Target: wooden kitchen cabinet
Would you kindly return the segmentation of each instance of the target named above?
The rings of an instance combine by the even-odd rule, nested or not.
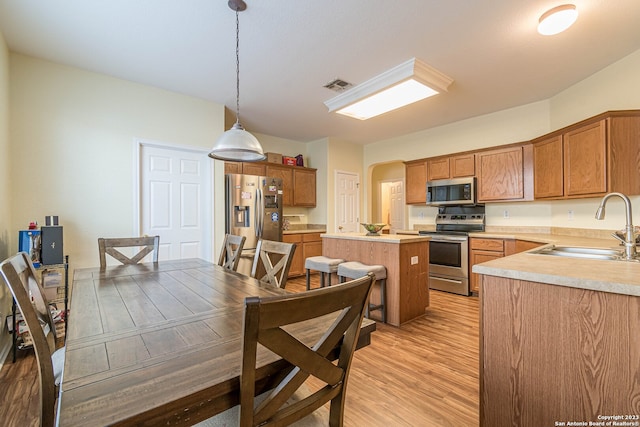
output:
[[[475,155],[471,153],[459,155],[433,158],[427,160],[427,175],[428,181],[431,181],[439,179],[449,179],[461,177],[475,176]]]
[[[316,199],[316,176],[317,170],[312,168],[284,165],[266,162],[233,162],[225,161],[225,174],[242,174],[274,177],[283,179],[283,206],[315,207],[317,202]]]
[[[406,204],[425,204],[426,202],[427,163],[425,159],[418,160],[409,162],[405,162],[406,198]]]
[[[304,274],[304,260],[302,246],[302,234],[285,234],[282,236],[283,242],[295,244],[296,248],[294,254],[289,270],[288,277],[292,277],[299,276]]]
[[[533,151],[531,143],[498,149],[479,152],[475,154],[477,183],[477,199],[478,203],[505,201],[524,201],[533,199]]]
[[[237,162],[225,161],[224,166],[224,173],[227,174],[242,174],[242,167],[243,163],[241,162]]]
[[[534,162],[534,199],[563,197],[564,193],[563,151],[562,135],[558,135],[538,142],[533,145]]]
[[[282,198],[284,206],[292,206],[293,200],[293,172],[291,168],[286,166],[274,165],[270,164],[266,166],[266,170],[265,174],[269,177],[282,178],[283,197]]]
[[[479,275],[471,272],[473,265],[504,257],[505,255],[504,249],[505,243],[503,239],[487,238],[475,238],[473,237],[469,239],[469,256],[470,286],[470,291],[477,293],[479,292]]]
[[[483,238],[473,237],[469,239],[469,252],[470,291],[478,293],[480,285],[480,275],[471,272],[474,265],[522,252],[544,245],[544,243],[517,239]]]
[[[607,167],[607,153],[606,120],[599,120],[568,132],[551,136],[534,142],[534,199],[549,199],[569,197],[583,197],[587,195],[596,195],[605,193],[607,189],[606,171]]]
[[[299,169],[295,168],[293,171],[293,206],[313,207],[316,206],[316,170],[307,168],[305,169]]]
[[[241,174],[263,176],[265,175],[265,167],[264,163],[254,162],[233,162],[225,161],[224,168],[225,174]]]
[[[637,141],[640,134],[640,111],[618,111],[604,113],[532,141],[534,145],[534,199],[583,198],[600,196],[610,192],[619,192],[629,195],[640,195],[640,179],[638,173],[640,169],[640,145]]]
[[[304,275],[306,272],[304,266],[305,260],[309,257],[322,255],[322,240],[320,236],[321,233],[295,233],[291,234],[283,234],[283,241],[289,243],[294,243],[296,248],[289,272],[288,277],[294,277]]]
[[[322,239],[320,236],[321,233],[306,233],[302,234],[303,248],[303,257],[304,259],[315,256],[322,256]]]
[[[441,179],[450,179],[450,157],[439,157],[441,158],[427,159],[427,181],[431,181]]]
[[[266,169],[265,164],[261,163],[251,163],[245,162],[241,165],[243,165],[242,169],[242,173],[248,175],[265,176],[266,174]]]

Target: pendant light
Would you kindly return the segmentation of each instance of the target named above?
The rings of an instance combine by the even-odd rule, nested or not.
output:
[[[264,160],[266,159],[262,146],[256,138],[250,133],[246,131],[240,123],[239,92],[240,83],[239,82],[239,12],[246,9],[246,3],[242,0],[228,0],[228,6],[236,12],[236,123],[227,131],[222,134],[215,143],[211,151],[208,155],[215,159],[233,161],[252,162]]]

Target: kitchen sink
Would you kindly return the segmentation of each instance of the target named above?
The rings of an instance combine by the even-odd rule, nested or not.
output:
[[[535,250],[530,252],[533,253],[548,255],[570,257],[588,259],[611,260],[624,260],[624,253],[622,249],[612,249],[602,248],[584,247],[562,246],[550,246]]]

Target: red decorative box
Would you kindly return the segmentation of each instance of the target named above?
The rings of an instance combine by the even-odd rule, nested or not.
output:
[[[283,156],[282,161],[283,164],[288,165],[296,165],[296,158],[294,157]]]

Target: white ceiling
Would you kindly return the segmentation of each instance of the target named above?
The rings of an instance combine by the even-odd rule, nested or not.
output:
[[[240,14],[241,121],[247,130],[304,142],[331,137],[364,144],[548,98],[640,48],[640,0],[574,0],[580,14],[577,23],[566,32],[555,36],[539,36],[536,31],[537,18],[549,8],[562,4],[564,0],[246,0],[249,8]],[[235,13],[221,0],[0,0],[0,29],[10,49],[17,52],[201,98],[235,108]],[[448,92],[365,122],[329,113],[323,102],[337,94],[322,86],[337,76],[356,85],[415,56],[454,79]]]

